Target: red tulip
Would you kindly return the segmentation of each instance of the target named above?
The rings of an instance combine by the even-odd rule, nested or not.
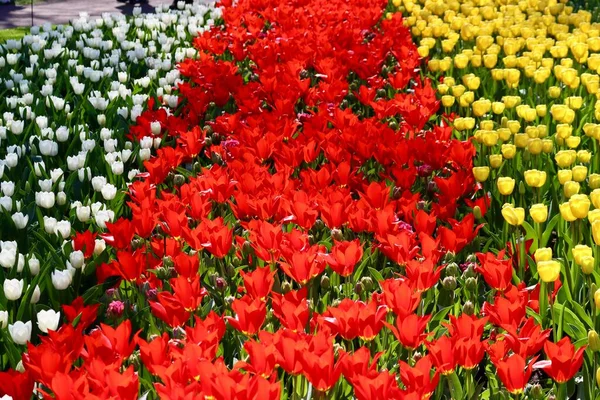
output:
[[[260,299],[253,299],[247,295],[239,299],[234,300],[231,306],[235,314],[235,317],[226,316],[225,319],[232,327],[248,336],[254,335],[258,332],[264,321],[266,316],[266,303]]]
[[[546,373],[554,380],[558,383],[564,383],[568,381],[578,372],[582,365],[585,348],[587,346],[583,346],[576,350],[569,337],[565,337],[556,343],[547,340],[544,346],[544,351],[551,364],[543,368]]]
[[[525,358],[524,358],[518,354],[512,354],[504,359],[495,361],[494,364],[496,367],[498,376],[509,392],[513,394],[519,394],[523,393],[525,387],[529,381],[532,373],[533,366],[537,357],[534,357],[528,364]]]
[[[330,254],[326,258],[328,263],[332,269],[342,277],[346,277],[352,275],[355,267],[362,258],[363,254],[363,249],[359,240],[357,239],[352,241],[335,242]]]
[[[277,271],[271,271],[269,267],[265,267],[261,268],[258,268],[253,271],[248,273],[240,270],[240,274],[242,277],[244,282],[244,286],[249,296],[254,299],[258,298],[263,300],[268,296],[272,289],[274,282],[274,276]]]
[[[422,317],[415,314],[411,314],[406,317],[396,319],[396,327],[384,321],[385,326],[389,328],[397,339],[402,343],[402,345],[410,349],[414,349],[421,345],[425,337],[427,336],[424,332],[431,317],[431,315],[423,316]]]

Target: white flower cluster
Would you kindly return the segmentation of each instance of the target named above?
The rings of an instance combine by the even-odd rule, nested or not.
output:
[[[0,282],[4,295],[0,297],[0,329],[7,329],[16,344],[24,344],[31,338],[33,318],[41,332],[58,329],[60,301],[56,295],[44,296],[45,291],[68,291],[72,298],[78,294],[71,283],[82,276],[87,262],[83,252],[75,251],[71,239],[74,233],[88,230],[101,231],[123,213],[127,185],[139,174],[144,162],[161,143],[161,137],[145,137],[139,142],[128,135],[128,128],[142,113],[149,98],[160,99],[168,114],[178,101],[174,90],[179,82],[177,63],[196,54],[192,44],[193,37],[209,28],[221,17],[221,10],[207,1],[190,5],[178,4],[178,10],[170,10],[167,4],[157,8],[155,14],[143,14],[138,6],[132,16],[106,14],[96,19],[84,14],[67,25],[34,27],[22,40],[10,40],[0,46],[0,264]],[[39,303],[41,295],[48,310],[37,312],[30,306],[18,319],[7,311],[21,308],[13,303],[28,298],[30,304]],[[101,256],[105,246],[103,239],[96,239],[93,258]],[[160,122],[151,122],[152,134],[159,136],[164,130]]]

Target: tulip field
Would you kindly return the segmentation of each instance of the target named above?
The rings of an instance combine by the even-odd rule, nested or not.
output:
[[[207,0],[157,8],[153,14],[82,16],[67,25],[34,27],[21,39],[0,43],[0,389],[0,400],[43,399],[257,399],[437,400],[442,399],[600,399],[600,5],[592,0]]]

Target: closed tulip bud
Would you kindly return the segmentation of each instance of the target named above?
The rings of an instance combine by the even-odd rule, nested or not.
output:
[[[561,267],[559,262],[555,260],[549,260],[547,261],[541,261],[537,263],[537,268],[540,279],[544,282],[549,283],[556,281],[560,275],[560,271]]]
[[[579,183],[578,183],[574,181],[566,181],[563,187],[563,191],[566,198],[570,198],[571,197],[579,192],[580,187]]]
[[[588,183],[591,189],[596,189],[600,188],[600,174],[598,174],[594,173],[589,175]]]
[[[595,330],[590,330],[588,333],[588,345],[590,349],[594,352],[600,351],[600,338],[598,334]]]
[[[521,182],[520,180],[518,188],[519,192],[520,195],[524,195],[526,193],[526,189],[524,184],[522,180]],[[527,155],[527,154],[528,153],[524,154]]]
[[[493,154],[495,155],[490,155],[489,158],[490,166],[495,169],[499,168],[501,165],[503,161],[503,156],[499,154]]]
[[[476,290],[477,288],[477,279],[474,277],[468,277],[465,282],[466,288],[468,291],[472,292]]]
[[[321,278],[320,283],[321,288],[325,290],[326,290],[329,288],[330,284],[330,280],[328,276],[327,275],[323,275]]]
[[[596,371],[596,381],[599,387],[600,385],[600,366]]]
[[[454,290],[457,286],[457,282],[455,277],[451,276],[448,276],[443,279],[442,284],[443,288],[450,291]]]
[[[581,219],[586,218],[589,211],[590,201],[586,194],[575,194],[569,198],[569,204],[572,213],[576,218]]]
[[[593,294],[594,300],[594,301],[596,309],[600,309],[600,289],[598,289],[594,291],[594,296]]]
[[[370,277],[366,276],[362,278],[361,277],[361,281],[365,290],[367,291],[371,291],[373,288],[373,281]]]
[[[516,226],[521,226],[524,221],[524,209],[520,207],[514,207],[510,204],[506,203],[503,207],[501,212],[506,222],[511,225]]]
[[[561,216],[565,221],[570,222],[574,221],[577,219],[572,213],[571,208],[568,202],[566,202],[559,205],[559,208]]]
[[[546,178],[546,172],[533,169],[534,170],[529,170],[524,173],[525,180],[528,186],[537,188],[541,187],[545,184]]]
[[[530,211],[530,215],[534,221],[534,222],[539,223],[547,222],[546,221],[548,217],[548,207],[543,204],[539,203],[531,206]]]
[[[478,182],[484,182],[488,179],[490,170],[489,171],[489,167],[485,166],[481,166],[483,167],[473,167],[472,171],[475,178]]]
[[[515,186],[515,181],[513,178],[507,177],[499,177],[497,180],[497,185],[499,192],[503,195],[508,195],[512,194],[513,191]]]
[[[538,248],[534,253],[534,258],[536,262],[537,263],[543,261],[550,261],[552,258],[552,249],[547,247],[545,248]]]

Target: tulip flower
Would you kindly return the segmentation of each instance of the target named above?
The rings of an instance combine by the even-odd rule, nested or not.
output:
[[[548,359],[551,363],[542,369],[554,380],[558,383],[564,383],[570,380],[579,370],[583,362],[585,346],[583,346],[576,350],[569,337],[565,337],[556,343],[547,340],[544,346],[544,351]]]
[[[9,324],[8,327],[9,333],[12,339],[15,343],[19,345],[24,345],[31,340],[32,324],[30,320],[24,323],[21,321],[17,321],[13,324]]]
[[[485,167],[473,167],[473,174],[475,178],[478,182],[483,182],[487,180],[489,175],[489,167],[483,166]]]
[[[8,321],[8,316],[9,318],[8,311],[6,311],[0,310],[0,329],[3,329],[7,327]]]
[[[507,177],[499,177],[497,180],[497,185],[498,189],[501,194],[506,196],[511,194],[513,192],[515,185],[515,181],[513,178]]]
[[[525,213],[523,208],[519,207],[513,207],[512,204],[506,203],[502,209],[502,214],[506,222],[514,226],[519,226],[523,224],[524,220]]]
[[[568,203],[572,213],[575,218],[581,219],[586,218],[588,214],[590,205],[590,201],[587,195],[581,194],[576,194],[571,196]]]
[[[537,262],[537,270],[541,280],[544,282],[549,283],[556,281],[560,275],[561,266],[559,262],[555,260],[549,260],[545,261],[541,261]]]
[[[13,301],[18,300],[21,296],[23,291],[24,283],[23,279],[20,280],[16,279],[5,279],[3,285],[4,295],[7,300]]]
[[[545,223],[548,217],[548,208],[546,205],[539,203],[540,204],[535,204],[531,206],[529,212],[532,219],[537,223]]]
[[[546,179],[546,172],[544,171],[533,170],[529,170],[524,173],[525,180],[528,186],[538,188],[542,187],[545,183]]]
[[[53,310],[42,310],[37,313],[37,324],[40,330],[45,333],[48,333],[48,330],[56,331],[60,320],[60,313]]]
[[[513,354],[505,358],[494,362],[497,369],[498,376],[508,391],[513,394],[522,394],[530,378],[533,371],[533,365],[536,359],[536,357],[528,363],[520,354]]]

